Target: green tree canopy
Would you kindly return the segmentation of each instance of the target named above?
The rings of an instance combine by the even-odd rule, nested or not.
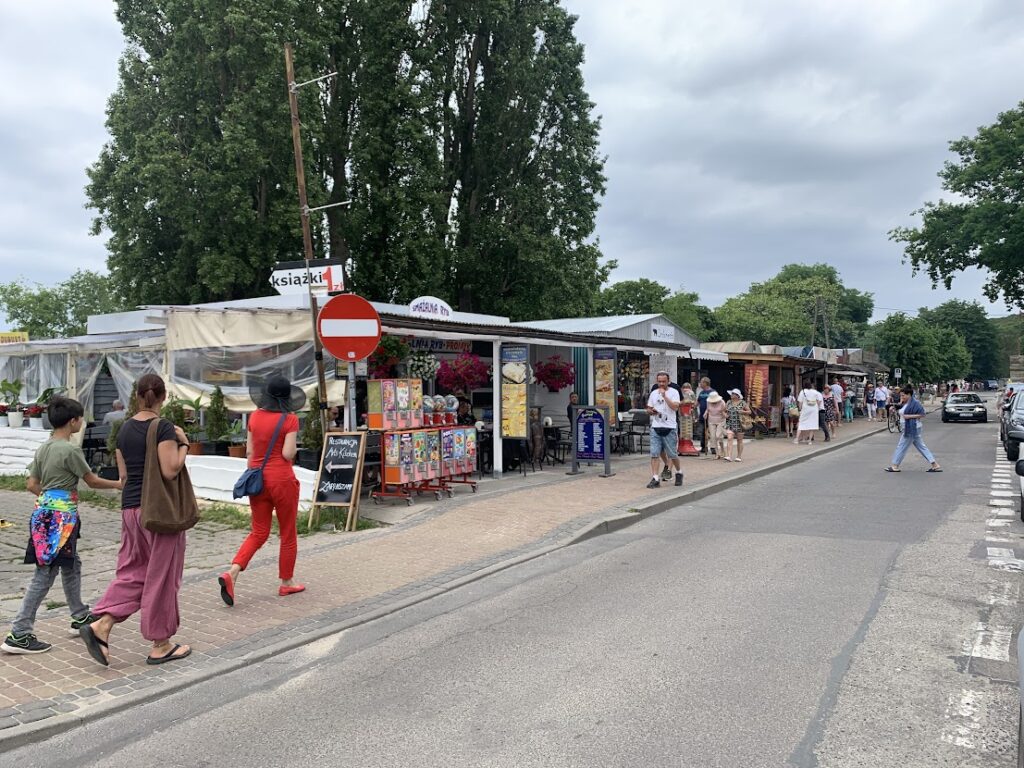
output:
[[[634,280],[627,280],[614,283],[601,291],[598,301],[599,312],[603,315],[647,314],[661,312],[664,303],[670,293],[670,289],[655,281],[645,278],[641,278]]]
[[[934,326],[927,321],[919,318],[910,318],[902,313],[893,313],[872,328],[872,336],[882,360],[892,368],[902,368],[904,382],[932,382],[962,378],[970,371],[971,357],[962,335],[955,330],[944,326]]]
[[[1024,108],[1024,103],[999,115],[995,124],[979,128],[975,137],[966,136],[950,143],[950,149],[960,157],[957,162],[947,161],[939,175],[944,189],[958,197],[956,201],[928,202],[914,214],[921,215],[921,226],[896,228],[890,232],[890,239],[902,243],[915,272],[925,270],[934,284],[942,283],[949,290],[954,276],[973,266],[988,270],[989,277],[983,289],[992,302],[1002,297],[1009,305],[1024,307],[1024,198]]]
[[[844,287],[836,268],[824,264],[792,264],[784,266],[776,276],[762,283],[752,283],[746,292],[727,300],[714,313],[717,337],[723,340],[753,340],[763,344],[804,345],[810,343],[813,328],[815,345],[824,346],[826,342],[825,323],[829,327],[828,342],[833,347],[857,346],[873,311],[873,295]]]
[[[933,327],[952,329],[961,335],[971,356],[972,361],[967,373],[942,378],[955,378],[965,375],[974,380],[984,380],[997,376],[999,348],[998,337],[995,326],[990,322],[982,305],[976,302],[968,302],[957,300],[950,300],[932,309],[922,308],[918,313],[918,317]]]
[[[338,77],[299,90],[310,206],[352,200],[352,206],[314,215],[315,255],[342,259],[349,287],[371,298],[402,302],[429,291],[462,308],[506,314],[518,319],[590,313],[614,262],[602,264],[593,233],[598,201],[604,190],[603,159],[598,152],[598,124],[582,78],[583,48],[574,36],[575,19],[555,0],[470,0],[460,3],[406,0],[224,0],[214,12],[197,13],[195,0],[134,0],[117,4],[127,46],[121,61],[118,89],[109,101],[107,125],[112,137],[89,172],[88,199],[97,212],[93,231],[110,230],[108,265],[118,291],[141,303],[183,303],[264,295],[273,263],[302,254],[282,42],[294,41],[299,83],[335,70]]]
[[[113,292],[109,278],[92,271],[79,270],[66,280],[49,287],[20,281],[0,284],[0,308],[7,317],[12,330],[26,331],[31,339],[64,338],[85,334],[88,316],[119,311],[126,308]]]

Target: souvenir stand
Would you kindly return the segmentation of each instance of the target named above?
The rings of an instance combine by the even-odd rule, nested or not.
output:
[[[476,465],[477,443],[475,427],[456,426],[457,399],[449,396],[424,397],[421,379],[371,379],[367,385],[368,428],[382,432],[382,469],[379,489],[372,492],[371,497],[375,504],[386,498],[402,498],[411,506],[416,495],[432,491],[438,500],[446,493],[450,498],[454,493],[452,483],[465,483],[476,492],[476,481],[471,478]]]

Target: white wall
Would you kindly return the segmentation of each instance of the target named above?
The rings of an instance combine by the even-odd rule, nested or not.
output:
[[[247,504],[247,499],[233,500],[232,491],[235,483],[247,466],[246,459],[222,456],[188,455],[186,462],[196,496],[202,499]],[[313,498],[313,488],[315,480],[315,472],[299,467],[294,467],[295,474],[300,483],[300,509],[308,510],[310,506],[309,500]]]
[[[50,438],[50,432],[46,430],[31,429],[27,427],[19,428],[0,427],[0,475],[24,475],[38,448]]]

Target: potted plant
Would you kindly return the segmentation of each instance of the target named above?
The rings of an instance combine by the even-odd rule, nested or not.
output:
[[[437,375],[437,380],[441,387],[450,392],[460,392],[469,396],[473,390],[486,384],[490,376],[488,367],[479,356],[469,353],[463,353],[451,361],[445,360],[440,363]]]
[[[33,423],[30,418],[30,426],[33,428],[39,428],[48,430],[52,429],[48,419],[48,406],[53,397],[66,391],[66,387],[50,387],[45,389],[36,399],[34,404],[41,407],[41,425],[37,427]]]
[[[376,349],[369,357],[368,366],[370,377],[378,379],[391,377],[396,375],[396,367],[409,355],[410,349],[408,343],[396,336],[384,335],[380,340]]]
[[[315,388],[309,399],[311,406],[305,417],[300,436],[301,445],[296,455],[296,464],[301,467],[315,471],[319,465],[323,439],[321,420],[315,404],[319,403],[319,390]]]
[[[225,404],[223,392],[219,386],[215,386],[210,395],[209,402],[206,410],[205,429],[208,441],[203,444],[204,452],[214,455],[229,455],[228,446],[228,439],[224,436],[229,430],[228,414]]]
[[[7,414],[7,407],[6,403],[0,403],[0,427],[9,427],[9,422]]]
[[[230,427],[227,432],[222,435],[221,439],[228,442],[228,455],[232,457],[241,458],[245,458],[246,454],[246,446],[247,434],[241,419],[232,422]]]
[[[8,426],[13,427],[21,427],[23,423],[23,414],[21,413],[19,400],[22,386],[20,380],[9,380],[5,379],[0,382],[0,398],[6,407],[5,411],[8,421]]]
[[[161,415],[181,427],[185,432],[190,444],[188,451],[189,455],[203,455],[203,445],[200,439],[203,430],[200,419],[200,415],[202,408],[202,397],[200,393],[195,399],[173,398],[165,405]],[[187,415],[186,411],[192,411],[191,419]]]
[[[534,377],[536,381],[546,386],[550,392],[557,392],[575,383],[575,369],[573,364],[564,360],[558,355],[554,355],[546,360],[538,362],[534,367]]]
[[[23,407],[24,416],[29,419],[29,428],[43,430],[43,406],[37,402],[28,404]]]

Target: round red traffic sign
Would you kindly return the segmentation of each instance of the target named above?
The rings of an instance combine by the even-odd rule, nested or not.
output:
[[[379,315],[370,302],[359,296],[352,294],[341,294],[331,298],[320,310],[317,319],[317,332],[323,346],[334,357],[343,361],[358,361],[366,358],[377,348],[381,335],[381,325]]]

